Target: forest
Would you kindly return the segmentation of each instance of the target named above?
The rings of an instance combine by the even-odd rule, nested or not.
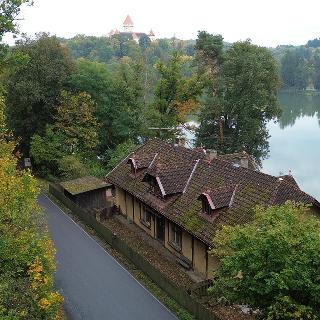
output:
[[[266,122],[280,114],[277,98],[279,84],[277,64],[269,50],[252,44],[249,40],[225,45],[222,35],[213,35],[201,30],[196,41],[183,41],[176,39],[160,39],[152,42],[147,36],[141,37],[138,43],[128,38],[117,35],[110,38],[101,38],[80,36],[67,40],[44,34],[23,38],[7,51],[2,76],[2,90],[7,106],[6,113],[8,125],[19,142],[19,151],[26,157],[31,157],[34,169],[41,176],[51,179],[64,179],[89,174],[102,177],[124,155],[149,138],[156,137],[176,142],[188,127],[188,121],[196,116],[199,123],[199,128],[189,128],[196,131],[196,145],[206,148],[214,148],[223,153],[245,150],[253,156],[258,163],[267,155],[268,149]],[[251,100],[246,99],[250,94]]]

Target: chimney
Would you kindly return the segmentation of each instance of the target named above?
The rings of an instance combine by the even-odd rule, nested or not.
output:
[[[240,158],[240,166],[244,168],[248,168],[249,164],[248,158],[247,157],[244,157]]]
[[[177,145],[182,147],[186,147],[186,138],[182,137],[178,138],[177,137],[176,143]]]
[[[217,150],[212,149],[208,149],[207,151],[206,149],[206,157],[205,155],[206,161],[207,159],[210,163],[213,159],[216,159],[218,155]]]

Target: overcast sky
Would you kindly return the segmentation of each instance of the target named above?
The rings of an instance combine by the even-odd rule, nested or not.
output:
[[[135,31],[146,32],[152,28],[158,38],[175,36],[181,39],[195,39],[199,30],[205,30],[214,34],[220,33],[228,43],[249,38],[256,44],[267,46],[275,46],[281,44],[291,44],[295,45],[304,44],[309,40],[320,37],[320,0],[219,0],[199,0],[195,1],[169,0],[152,1],[140,0],[89,0],[34,0],[34,7],[23,8],[21,16],[24,20],[20,21],[21,31],[31,35],[42,30],[63,37],[71,37],[78,34],[94,35],[98,36],[105,35],[112,29],[122,30],[122,24],[127,14],[129,13],[135,25]]]

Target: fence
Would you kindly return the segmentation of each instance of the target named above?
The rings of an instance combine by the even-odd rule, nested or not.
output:
[[[65,196],[61,191],[60,187],[56,185],[50,184],[49,188],[49,192],[54,196],[89,226],[93,228],[96,232],[110,244],[114,249],[122,254],[147,275],[161,288],[170,296],[199,320],[219,320],[215,315],[194,297],[189,295],[186,290],[177,287],[163,274],[156,269],[142,256],[135,251],[115,235],[108,228],[97,221],[92,214],[81,208]]]

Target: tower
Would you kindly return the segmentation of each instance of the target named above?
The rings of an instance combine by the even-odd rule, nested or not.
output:
[[[129,32],[132,33],[133,31],[134,24],[130,16],[128,14],[124,22],[123,23],[123,27],[125,32]]]
[[[148,35],[151,41],[154,41],[155,39],[155,35],[152,29],[151,29]]]

